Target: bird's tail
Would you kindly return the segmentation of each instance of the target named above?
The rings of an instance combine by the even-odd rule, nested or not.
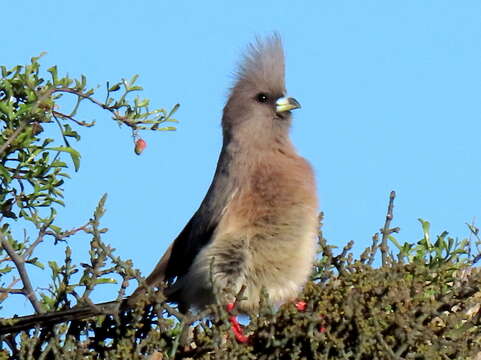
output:
[[[166,269],[171,255],[173,244],[171,244],[157,264],[151,274],[146,278],[145,283],[141,285],[128,297],[127,302],[129,306],[133,306],[137,301],[139,297],[146,293],[148,287],[160,286],[165,279]]]

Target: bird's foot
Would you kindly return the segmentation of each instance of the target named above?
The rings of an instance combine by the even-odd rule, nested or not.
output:
[[[245,335],[242,327],[239,323],[237,319],[237,316],[233,315],[229,315],[229,321],[231,324],[231,328],[237,341],[240,343],[247,343],[250,341],[250,337]],[[227,311],[230,313],[234,310],[235,304],[233,303],[229,303],[226,307]]]

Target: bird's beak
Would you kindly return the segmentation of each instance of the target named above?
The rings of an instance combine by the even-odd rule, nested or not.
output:
[[[276,112],[279,113],[296,109],[301,107],[300,103],[295,99],[291,97],[281,97],[283,98],[279,98],[276,102]]]

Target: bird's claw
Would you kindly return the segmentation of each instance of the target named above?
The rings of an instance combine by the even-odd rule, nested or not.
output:
[[[234,315],[230,315],[229,317],[229,321],[231,325],[231,328],[237,341],[240,343],[249,343],[250,339],[250,336],[246,336],[243,331],[242,327],[239,323],[236,316]],[[232,303],[228,303],[226,307],[227,310],[230,314],[236,306]]]

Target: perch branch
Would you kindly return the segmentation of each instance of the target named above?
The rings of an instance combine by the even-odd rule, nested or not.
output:
[[[11,333],[14,333],[32,328],[36,326],[44,327],[46,326],[68,321],[82,319],[98,315],[117,313],[119,309],[120,302],[114,301],[94,305],[96,306],[85,305],[66,310],[46,313],[38,315],[31,315],[6,320],[9,321],[13,321],[13,325],[5,324],[5,323],[0,326],[0,335]]]

